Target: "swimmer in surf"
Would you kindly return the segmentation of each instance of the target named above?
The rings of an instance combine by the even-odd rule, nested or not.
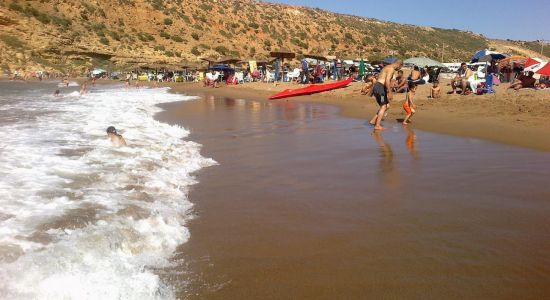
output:
[[[125,139],[119,134],[114,126],[109,126],[106,131],[107,133],[108,138],[109,138],[114,146],[118,147],[127,145]]]

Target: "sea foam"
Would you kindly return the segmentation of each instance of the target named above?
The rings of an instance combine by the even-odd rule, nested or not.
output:
[[[159,122],[153,119],[154,114],[160,111],[156,103],[191,100],[191,97],[169,93],[168,89],[125,89],[121,87],[96,87],[83,97],[68,91],[60,98],[34,92],[10,94],[9,88],[0,98],[0,115],[16,111],[18,116],[0,124],[0,294],[7,299],[174,299],[174,287],[162,282],[153,269],[166,267],[177,246],[189,240],[189,233],[185,225],[191,216],[192,203],[187,199],[188,187],[197,182],[191,173],[216,163],[200,155],[200,145],[184,139],[190,133],[183,128]],[[120,130],[128,143],[127,147],[114,148],[106,138],[105,128],[112,125]]]

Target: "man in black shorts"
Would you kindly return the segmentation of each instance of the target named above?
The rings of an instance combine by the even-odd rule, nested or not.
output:
[[[373,94],[375,97],[377,102],[380,107],[376,115],[371,119],[370,124],[375,126],[374,129],[377,130],[381,130],[385,129],[381,126],[381,121],[385,113],[389,107],[389,103],[393,98],[393,93],[391,88],[391,84],[393,76],[396,71],[400,70],[403,65],[402,59],[397,61],[383,68],[374,86],[373,90]]]

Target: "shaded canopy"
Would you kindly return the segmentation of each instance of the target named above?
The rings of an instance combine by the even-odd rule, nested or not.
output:
[[[295,58],[295,53],[290,51],[291,50],[283,49],[278,49],[280,50],[270,52],[270,56],[273,57],[284,59],[285,58],[291,58],[289,59]]]
[[[241,59],[240,58],[225,56],[216,61],[217,64],[234,64],[241,61]]]
[[[415,58],[410,58],[404,61],[404,64],[416,65],[417,66],[422,67],[426,66],[431,67],[446,67],[443,64],[435,60],[429,58],[423,57],[413,57]]]

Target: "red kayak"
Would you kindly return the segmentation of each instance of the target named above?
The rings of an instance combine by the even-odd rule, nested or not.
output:
[[[351,83],[353,80],[352,76],[350,78],[336,82],[332,83],[324,84],[313,84],[303,88],[295,89],[288,89],[281,92],[273,95],[269,97],[270,100],[279,99],[283,98],[290,97],[305,95],[322,92],[344,87]]]

